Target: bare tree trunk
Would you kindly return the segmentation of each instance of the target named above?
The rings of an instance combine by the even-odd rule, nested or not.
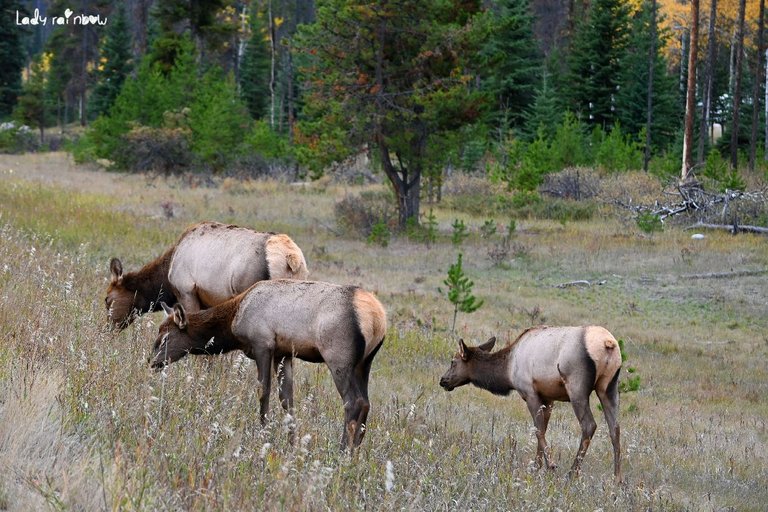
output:
[[[754,171],[755,167],[757,138],[757,130],[759,106],[760,84],[760,79],[762,71],[762,59],[764,40],[764,20],[765,0],[760,0],[759,5],[758,23],[757,46],[752,100],[753,106],[752,112],[751,127],[749,162],[749,170]]]
[[[709,131],[714,75],[714,70],[716,62],[716,14],[717,0],[711,0],[711,4],[708,34],[708,41],[705,76],[702,98],[702,116],[700,126],[700,137],[698,143],[697,162],[700,163],[704,160],[705,143],[709,143]]]
[[[691,0],[691,14],[692,22],[690,33],[689,55],[688,64],[688,75],[686,97],[685,122],[683,148],[683,154],[681,176],[681,181],[686,181],[692,168],[692,155],[693,129],[695,109],[696,68],[698,39],[699,17],[699,0]]]
[[[656,14],[657,4],[656,0],[651,0],[651,30],[648,67],[647,107],[646,128],[646,135],[643,164],[643,170],[647,172],[651,155],[651,134],[653,115],[653,90],[654,72],[656,57]]]
[[[738,150],[739,120],[741,97],[742,62],[744,34],[746,0],[740,0],[739,7],[736,48],[734,81],[732,122],[731,143],[731,164],[734,170],[738,168]]]
[[[686,90],[686,83],[685,67],[683,64],[687,59],[687,46],[689,31],[681,31],[681,57],[680,66],[679,85],[680,91],[684,93]]]

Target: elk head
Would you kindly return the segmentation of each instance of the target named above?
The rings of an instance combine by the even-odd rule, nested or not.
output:
[[[440,386],[448,391],[452,391],[453,389],[470,383],[475,374],[473,356],[479,351],[486,352],[490,352],[495,344],[496,338],[492,337],[485,343],[476,347],[468,347],[461,338],[458,342],[459,346],[459,350],[455,355],[447,372],[440,378]]]

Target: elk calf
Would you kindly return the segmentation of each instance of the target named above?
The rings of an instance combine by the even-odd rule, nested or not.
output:
[[[256,362],[261,386],[260,409],[262,423],[266,421],[271,385],[271,372],[273,363],[278,376],[280,401],[284,409],[293,410],[293,357],[312,362],[325,362],[344,404],[345,420],[341,441],[342,448],[355,447],[361,443],[369,410],[368,383],[372,361],[383,342],[387,326],[385,309],[374,295],[357,287],[307,281],[271,280],[257,283],[245,292],[212,308],[195,313],[187,313],[180,303],[172,308],[162,304],[168,316],[161,325],[154,345],[151,366],[157,370],[189,354],[220,353],[239,349]]]
[[[300,248],[286,234],[262,233],[246,228],[214,222],[202,222],[188,228],[174,245],[163,254],[137,271],[124,274],[122,263],[115,257],[110,262],[111,281],[108,287],[105,303],[112,326],[123,329],[138,315],[159,309],[160,301],[172,305],[179,301],[189,313],[216,305],[244,291],[254,283],[262,280],[283,278],[306,279],[308,275],[305,259]]]
[[[477,347],[469,347],[459,340],[459,351],[452,360],[450,368],[440,380],[440,385],[448,391],[469,383],[498,395],[507,395],[515,389],[525,401],[536,427],[537,447],[536,461],[540,466],[542,461],[552,470],[556,466],[550,462],[550,455],[545,436],[554,401],[570,401],[581,427],[581,440],[570,474],[577,474],[596,428],[596,423],[590,408],[589,399],[594,389],[602,405],[613,447],[614,461],[614,475],[617,482],[621,482],[620,445],[618,378],[622,360],[618,343],[608,330],[598,326],[576,327],[554,327],[538,326],[526,330],[516,340],[497,352],[491,353],[495,338]]]

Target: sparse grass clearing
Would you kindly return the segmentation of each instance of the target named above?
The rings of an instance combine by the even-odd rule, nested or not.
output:
[[[589,221],[520,220],[513,238],[519,250],[498,266],[487,256],[493,241],[478,235],[487,217],[462,216],[470,234],[457,249],[449,241],[456,212],[435,206],[440,234],[430,247],[395,235],[386,248],[336,235],[333,204],[358,188],[324,183],[303,187],[275,182],[230,183],[225,186],[195,186],[179,178],[155,179],[79,169],[57,154],[0,157],[0,509],[171,510],[763,510],[768,500],[768,375],[768,274],[719,279],[686,279],[689,274],[768,267],[767,239],[758,236],[709,233],[703,241],[691,240],[689,232],[672,228],[648,236],[603,208]],[[119,335],[107,331],[103,302],[109,256],[121,256],[127,269],[134,269],[161,252],[189,224],[206,218],[289,233],[304,250],[312,279],[361,284],[376,293],[388,309],[391,329],[372,370],[370,429],[358,454],[352,459],[337,452],[341,407],[326,366],[296,363],[297,446],[289,446],[276,398],[272,403],[273,419],[265,429],[259,425],[256,369],[244,356],[189,357],[157,375],[146,364],[160,316],[148,315]],[[486,302],[476,313],[458,315],[457,334],[475,342],[494,334],[505,344],[531,323],[604,325],[625,342],[629,362],[641,378],[639,390],[620,396],[625,486],[612,484],[611,448],[602,415],[592,401],[599,428],[584,462],[584,476],[570,483],[564,477],[575,452],[579,429],[568,403],[556,405],[548,434],[559,469],[553,474],[534,471],[535,439],[527,409],[518,397],[501,398],[467,386],[447,394],[436,385],[456,348],[448,335],[453,307],[436,291],[459,250],[464,253],[464,270],[475,283],[474,294]],[[559,289],[556,284],[582,279],[605,284]],[[386,462],[392,462],[394,487],[386,491]]]

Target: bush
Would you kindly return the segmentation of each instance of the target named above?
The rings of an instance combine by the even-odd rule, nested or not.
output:
[[[116,154],[114,161],[118,168],[140,171],[154,171],[169,174],[182,171],[188,168],[193,160],[188,141],[189,131],[183,128],[155,128],[144,126],[137,126],[121,138],[123,150]]]
[[[13,122],[0,123],[0,153],[7,153],[16,154],[30,151],[34,151],[40,148],[39,137],[35,131],[24,125],[18,125]]]
[[[651,212],[642,212],[637,216],[636,221],[639,228],[645,233],[650,234],[654,232],[659,232],[663,231],[663,224],[660,217],[658,215]]]
[[[368,239],[378,224],[393,230],[397,222],[397,213],[392,206],[394,203],[390,192],[363,192],[358,196],[349,194],[335,205],[334,212],[337,226],[342,234],[349,236],[354,236]],[[376,229],[381,233],[382,226]]]
[[[642,168],[642,150],[640,145],[636,142],[631,141],[630,137],[623,135],[618,124],[615,124],[608,135],[602,137],[602,140],[596,150],[595,159],[596,164],[604,171],[611,172],[635,170]],[[595,130],[603,131],[599,127]]]

